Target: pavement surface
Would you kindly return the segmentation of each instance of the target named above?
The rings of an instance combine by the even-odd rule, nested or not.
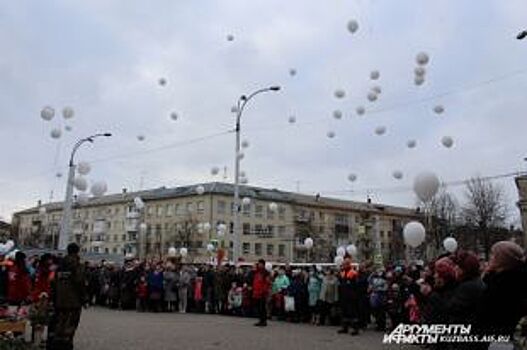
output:
[[[75,350],[149,349],[154,350],[170,349],[203,350],[225,349],[232,350],[252,350],[283,349],[292,350],[351,349],[355,350],[370,349],[402,349],[396,345],[382,345],[382,333],[366,331],[358,336],[336,334],[337,328],[327,326],[317,327],[305,324],[297,324],[275,321],[269,322],[269,326],[265,328],[254,327],[255,319],[201,314],[155,313],[138,313],[134,311],[119,311],[100,308],[83,309],[80,325],[75,338]]]

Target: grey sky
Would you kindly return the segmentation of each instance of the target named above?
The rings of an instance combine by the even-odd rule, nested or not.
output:
[[[356,193],[344,197],[363,200],[369,188],[374,201],[413,206],[415,200],[412,191],[390,191],[394,187],[411,187],[414,176],[424,169],[436,172],[443,181],[460,180],[476,175],[492,175],[521,170],[525,149],[527,70],[527,41],[516,41],[515,35],[527,26],[527,3],[523,0],[412,1],[408,0],[332,1],[227,0],[217,1],[76,1],[56,0],[41,2],[23,0],[3,3],[0,10],[0,42],[4,45],[0,59],[0,94],[2,167],[0,171],[0,215],[8,218],[13,211],[35,204],[38,199],[47,201],[53,189],[55,200],[62,199],[66,178],[56,179],[56,171],[66,172],[67,154],[76,139],[98,131],[112,131],[115,136],[82,149],[77,160],[94,161],[89,181],[106,180],[111,192],[139,188],[141,176],[145,188],[223,179],[209,175],[211,166],[228,167],[229,182],[232,178],[234,134],[227,134],[191,144],[145,153],[149,150],[227,131],[233,127],[234,115],[229,111],[239,95],[270,84],[281,84],[282,92],[259,96],[247,109],[243,121],[244,137],[251,142],[242,165],[252,184],[294,190],[299,180],[301,192],[343,196],[345,190],[355,189]],[[425,84],[419,88],[412,84],[416,53],[426,51],[430,56]],[[70,105],[77,111],[74,120],[66,123],[59,114],[49,123],[39,118],[40,109],[47,104],[59,110]],[[498,182],[506,189],[513,214],[517,215],[513,204],[517,198],[512,177]],[[383,90],[377,103],[367,102],[366,95],[372,85],[380,85]],[[49,136],[52,127],[73,126],[58,142]],[[356,19],[361,27],[353,36],[345,29],[349,19]],[[445,134],[454,137],[455,145],[450,150],[441,146],[440,140]],[[346,90],[346,98],[338,101],[332,94],[337,87]],[[375,82],[369,81],[369,71],[379,69],[382,78]],[[431,111],[435,104],[444,104],[445,112],[439,117]],[[382,124],[388,128],[385,136],[374,135],[374,128]],[[409,137],[417,140],[418,146],[411,151],[404,146]],[[390,175],[397,168],[405,173],[400,182]],[[331,113],[338,108],[344,113],[342,120],[334,120]],[[366,116],[356,116],[355,107],[365,105]],[[350,171],[359,176],[353,185],[346,180]],[[163,76],[169,83],[163,88],[156,81]],[[179,113],[178,122],[168,118],[171,111]],[[286,119],[295,114],[298,123],[290,125]],[[334,139],[325,137],[329,130],[337,132]],[[297,76],[289,76],[289,68],[297,69]],[[137,140],[139,133],[147,137],[142,143]],[[228,34],[235,35],[231,43],[225,38]]]

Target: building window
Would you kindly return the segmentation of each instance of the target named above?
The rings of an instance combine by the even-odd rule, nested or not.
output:
[[[274,226],[272,225],[268,225],[266,229],[266,235],[271,236],[275,235],[274,234]]]
[[[231,209],[231,216],[235,215],[236,208],[236,204],[233,202],[232,201],[230,205]]]
[[[105,254],[109,254],[109,248],[105,248],[104,250]]]
[[[186,205],[186,210],[188,213],[192,213],[194,210],[194,206],[192,202],[188,202]]]
[[[281,236],[285,236],[286,229],[285,226],[278,226],[278,234]]]
[[[247,217],[250,217],[251,213],[251,204],[242,204],[243,215]]]
[[[166,207],[166,215],[167,217],[171,217],[173,214],[174,209],[174,205],[172,204],[167,204]]]
[[[181,208],[180,204],[175,204],[174,208],[174,212],[176,216],[180,215],[181,213]]]
[[[117,252],[117,248],[114,247],[112,250],[112,251],[115,255]]]
[[[197,213],[199,214],[203,214],[205,210],[204,205],[204,201],[199,201],[197,204]]]
[[[274,220],[275,216],[275,214],[273,210],[271,210],[268,206],[267,209],[267,219],[270,220]]]
[[[118,235],[114,235],[114,240],[115,242],[118,241]]]
[[[267,256],[271,256],[274,255],[274,245],[272,244],[267,244],[266,249]]]
[[[263,206],[261,205],[256,205],[255,208],[255,217],[258,218],[263,218]]]
[[[387,237],[390,238],[391,238],[392,234],[392,231],[388,231],[387,233]]]
[[[148,206],[147,209],[147,214],[148,216],[152,216],[154,211],[154,210],[153,206]]]
[[[126,241],[126,234],[123,234],[122,237],[122,241]]]
[[[242,247],[243,251],[244,256],[245,255],[249,255],[250,253],[250,243],[243,243]]]
[[[380,238],[383,239],[384,237],[384,232],[382,229],[380,232]]]
[[[250,223],[243,223],[243,233],[244,235],[248,235],[251,234],[251,227]]]
[[[225,215],[226,213],[226,202],[222,200],[219,200],[217,203],[217,214],[220,215]]]
[[[230,234],[234,234],[234,223],[232,222],[230,222],[229,228],[229,232]]]
[[[260,243],[255,243],[255,255],[257,256],[261,256],[262,254],[262,244]]]
[[[254,231],[256,232],[253,232],[257,235],[259,235],[263,233],[263,228],[261,224],[256,224],[255,227]]]
[[[278,248],[278,253],[279,257],[285,257],[285,246],[284,244],[280,244]]]
[[[278,210],[278,214],[279,220],[285,220],[286,209],[285,206],[279,205]]]

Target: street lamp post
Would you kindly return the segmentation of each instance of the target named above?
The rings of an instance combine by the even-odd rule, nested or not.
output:
[[[522,31],[518,34],[516,38],[519,40],[522,40],[526,38],[527,36],[527,30],[524,30]]]
[[[100,133],[81,139],[77,142],[73,148],[70,158],[69,163],[69,170],[67,180],[66,194],[63,209],[63,213],[60,228],[59,235],[58,250],[65,250],[69,241],[70,232],[71,228],[71,211],[73,196],[73,183],[75,171],[74,157],[77,151],[83,143],[88,142],[93,143],[95,138],[100,137],[109,137],[113,135],[110,133]]]
[[[250,100],[255,96],[261,93],[280,90],[280,86],[271,86],[271,87],[260,89],[255,91],[248,96],[242,95],[238,100],[236,110],[237,115],[235,132],[236,132],[235,162],[234,196],[235,216],[234,225],[233,256],[233,260],[236,264],[240,256],[240,208],[239,188],[240,154],[240,130],[241,132],[240,124],[241,118],[245,107]]]

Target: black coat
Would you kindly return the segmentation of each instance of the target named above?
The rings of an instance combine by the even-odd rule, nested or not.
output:
[[[478,322],[482,327],[482,331],[489,335],[493,334],[498,335],[512,335],[520,319],[527,314],[526,306],[527,296],[527,263],[517,268],[510,270],[497,273],[491,273],[485,276],[483,281],[487,287],[483,294],[481,304],[478,308]]]
[[[468,324],[475,325],[477,310],[482,298],[485,289],[485,285],[479,276],[462,282],[454,289],[452,296],[447,304],[449,319],[450,323],[459,324]]]
[[[352,279],[340,277],[339,280],[339,300],[342,312],[342,316],[347,319],[355,319],[359,317],[360,303],[360,286],[358,282],[358,276]]]

